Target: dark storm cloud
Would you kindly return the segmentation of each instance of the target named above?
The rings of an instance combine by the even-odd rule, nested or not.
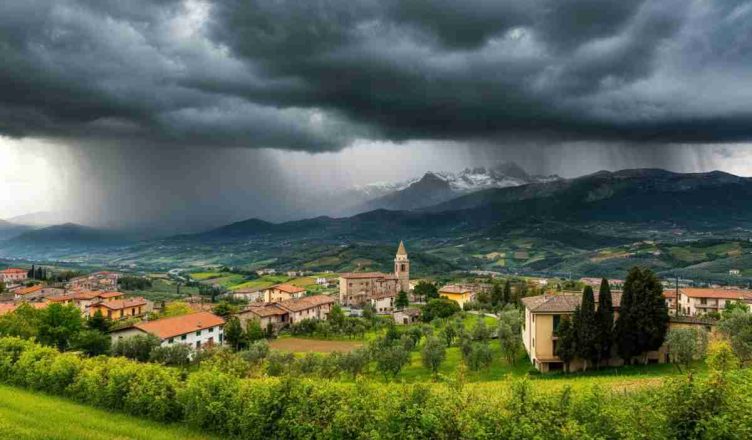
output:
[[[0,134],[109,141],[121,143],[281,148],[319,151],[340,149],[359,139],[386,140],[434,139],[493,142],[500,139],[599,140],[658,143],[739,141],[752,139],[751,31],[752,9],[746,2],[554,0],[495,1],[491,0],[276,1],[269,0],[181,1],[13,0],[0,3]]]

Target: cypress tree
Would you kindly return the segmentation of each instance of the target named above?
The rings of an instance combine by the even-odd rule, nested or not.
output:
[[[558,341],[555,354],[564,362],[564,367],[565,371],[569,371],[569,365],[576,355],[576,338],[572,324],[571,319],[563,318],[556,330],[558,337]]]
[[[618,319],[615,328],[615,342],[617,343],[619,355],[628,363],[633,357],[659,348],[663,343],[668,327],[669,318],[662,292],[662,285],[653,272],[646,268],[632,267],[625,281]]]
[[[613,329],[614,323],[612,297],[608,280],[603,278],[601,282],[599,293],[598,308],[596,312],[596,317],[599,327],[599,353],[598,364],[603,359],[609,359],[611,350],[613,337]]]
[[[503,290],[499,283],[495,282],[491,294],[491,301],[492,305],[497,306],[503,305],[505,303]]]
[[[507,279],[504,286],[503,295],[503,300],[504,304],[506,304],[512,301],[512,299],[511,284],[509,279]]]
[[[596,362],[599,357],[599,347],[600,327],[596,317],[593,289],[589,286],[585,286],[583,293],[579,313],[575,316],[578,322],[577,329],[577,355],[585,361],[585,368],[586,370],[589,362]]]

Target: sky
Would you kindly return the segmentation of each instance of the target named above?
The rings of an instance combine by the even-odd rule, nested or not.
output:
[[[656,0],[607,2],[596,0],[447,1],[441,0],[322,1],[170,0],[6,0],[0,8],[0,219],[40,211],[53,211],[60,220],[110,227],[153,225],[172,230],[197,229],[251,217],[279,221],[334,212],[343,188],[379,181],[405,180],[429,171],[451,171],[512,160],[534,173],[571,177],[605,169],[657,167],[684,172],[718,170],[752,176],[752,3],[737,1]]]

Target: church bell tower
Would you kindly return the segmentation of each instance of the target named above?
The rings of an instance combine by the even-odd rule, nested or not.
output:
[[[400,291],[409,292],[409,276],[410,262],[403,242],[400,241],[395,260],[394,272],[399,280]]]

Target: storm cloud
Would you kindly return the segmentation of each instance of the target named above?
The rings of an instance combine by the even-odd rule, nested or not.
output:
[[[664,143],[748,141],[752,136],[752,6],[749,2],[546,0],[503,1],[469,0],[461,2],[417,0],[347,1],[179,1],[25,0],[0,3],[0,135],[114,142],[118,144],[245,147],[319,151],[339,150],[360,139],[393,141],[434,140],[491,142],[512,139],[537,139],[550,142],[591,140]]]

